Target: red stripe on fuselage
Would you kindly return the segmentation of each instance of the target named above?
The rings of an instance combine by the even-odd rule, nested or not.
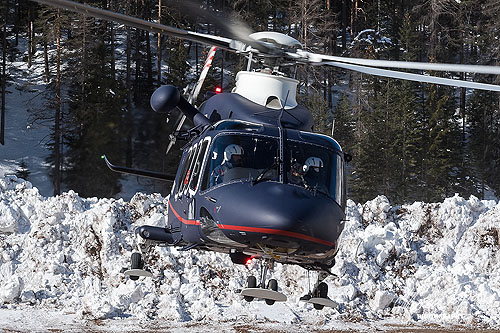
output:
[[[333,246],[335,243],[314,237],[294,232],[283,230],[266,228],[250,227],[230,225],[226,225],[218,224],[219,228],[229,230],[235,230],[240,231],[262,233],[273,234],[290,237],[301,239],[321,244],[329,246]]]
[[[173,207],[169,199],[169,205],[172,211],[179,221],[183,223],[183,224],[192,225],[200,225],[200,221],[198,220],[191,220],[182,218],[176,211]]]
[[[252,232],[259,233],[272,234],[290,237],[301,239],[332,247],[333,247],[335,243],[318,238],[294,232],[283,230],[266,228],[250,227],[231,225],[227,225],[217,224],[220,229],[241,231],[244,232]],[[172,205],[170,201],[169,202],[170,207],[177,219],[183,223],[189,225],[200,225],[200,220],[190,220],[182,218],[175,210]]]

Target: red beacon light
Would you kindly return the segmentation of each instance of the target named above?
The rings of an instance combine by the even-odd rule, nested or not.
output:
[[[222,88],[220,87],[216,87],[215,89],[215,93],[218,94],[222,92]]]

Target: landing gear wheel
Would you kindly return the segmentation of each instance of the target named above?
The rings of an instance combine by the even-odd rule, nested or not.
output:
[[[268,283],[267,288],[268,289],[275,291],[279,290],[278,289],[278,284],[276,279],[270,279]],[[275,300],[266,299],[265,302],[269,305],[273,305],[275,302]]]
[[[323,298],[328,298],[328,286],[326,283],[322,282],[323,283],[320,283],[314,293],[316,297]],[[318,310],[322,310],[324,307],[324,305],[316,304],[314,304],[314,308]]]
[[[255,281],[257,281],[255,276],[249,276],[247,279],[247,288],[256,288],[257,282]],[[254,297],[250,296],[244,296],[244,299],[248,302],[250,302],[254,300]]]
[[[143,262],[140,253],[134,252],[131,256],[131,269],[142,269],[143,267]],[[132,275],[130,277],[131,280],[138,280],[140,276],[136,276]]]

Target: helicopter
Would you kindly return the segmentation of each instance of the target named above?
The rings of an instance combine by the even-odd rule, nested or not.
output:
[[[151,96],[150,104],[154,111],[168,115],[176,108],[183,113],[166,151],[171,148],[176,139],[187,140],[176,175],[114,165],[104,157],[109,168],[114,171],[173,182],[168,202],[168,221],[164,227],[142,225],[135,230],[141,241],[139,251],[132,254],[130,270],[123,272],[135,281],[141,276],[153,276],[144,266],[145,258],[156,245],[178,247],[184,251],[193,249],[227,253],[234,264],[245,264],[254,258],[261,261],[260,279],[250,275],[240,294],[247,302],[262,298],[269,305],[288,299],[279,289],[277,280],[266,278],[275,263],[298,265],[319,272],[313,290],[300,299],[314,305],[315,309],[337,306],[328,296],[328,286],[323,280],[331,274],[346,218],[346,178],[345,165],[352,159],[332,137],[313,132],[313,118],[308,110],[296,102],[298,80],[283,74],[282,68],[304,64],[336,67],[378,76],[468,88],[500,91],[500,86],[397,71],[386,68],[500,74],[500,67],[360,59],[312,53],[303,49],[301,43],[288,35],[271,31],[250,33],[241,29],[230,29],[231,38],[184,30],[67,0],[35,0],[41,3],[150,31],[212,46],[201,76],[189,100],[183,97],[178,87],[167,85],[159,87]],[[247,69],[236,74],[236,86],[231,92],[215,94],[196,108],[193,103],[210,65],[216,47],[246,56],[248,60]],[[186,131],[181,129],[186,117],[195,125]]]

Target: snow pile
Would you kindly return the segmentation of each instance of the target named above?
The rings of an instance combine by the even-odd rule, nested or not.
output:
[[[349,202],[349,219],[343,237],[342,249],[338,256],[334,272],[341,277],[337,291],[347,311],[359,311],[365,316],[406,316],[410,319],[449,324],[466,324],[481,323],[498,326],[500,322],[500,267],[500,247],[499,243],[500,229],[500,205],[493,201],[481,201],[472,196],[469,200],[456,196],[437,204],[416,203],[400,207],[391,207],[385,197],[379,197],[362,206]]]
[[[272,275],[278,280],[281,291],[288,296],[288,302],[270,307],[261,302],[246,303],[233,291],[243,286],[248,275],[258,275],[258,262],[253,262],[249,268],[232,264],[227,255],[193,250],[184,252],[169,248],[157,248],[148,264],[155,278],[132,281],[121,274],[122,267],[128,267],[130,255],[135,248],[134,228],[143,224],[164,225],[168,200],[158,195],[137,194],[128,202],[112,199],[85,199],[70,191],[60,196],[45,198],[28,182],[9,176],[0,179],[0,303],[0,307],[12,309],[62,309],[67,313],[74,313],[83,318],[100,319],[133,316],[145,321],[152,319],[183,321],[195,320],[248,322],[258,320],[317,325],[335,328],[339,321],[394,319],[411,323],[426,323],[500,326],[500,253],[499,237],[500,205],[493,201],[481,201],[474,197],[467,200],[456,196],[435,204],[416,203],[394,208],[383,195],[361,206],[349,201],[347,210],[348,220],[341,238],[341,245],[333,271],[338,277],[328,277],[329,297],[340,304],[338,309],[315,310],[297,299],[308,291],[307,271],[297,266],[276,265]],[[311,274],[311,286],[317,275]]]

